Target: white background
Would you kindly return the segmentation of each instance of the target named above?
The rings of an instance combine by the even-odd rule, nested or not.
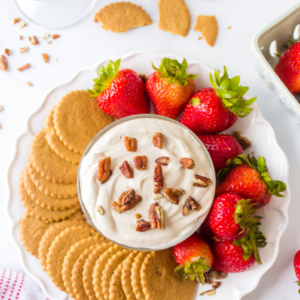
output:
[[[298,299],[296,280],[293,268],[293,258],[300,245],[299,225],[300,195],[299,173],[300,169],[300,141],[299,136],[300,126],[267,86],[264,81],[258,74],[255,68],[250,47],[251,39],[255,33],[297,1],[289,0],[185,0],[191,12],[191,27],[194,27],[197,14],[215,15],[219,25],[219,36],[213,49],[202,40],[196,40],[201,34],[191,29],[189,35],[184,38],[159,30],[158,19],[157,0],[130,0],[136,4],[142,5],[153,21],[152,25],[135,29],[123,34],[117,34],[102,30],[100,23],[94,23],[92,14],[75,26],[61,30],[48,30],[35,25],[22,16],[14,5],[14,1],[0,0],[0,55],[7,48],[11,49],[12,55],[8,57],[9,71],[5,72],[0,71],[0,105],[4,106],[4,111],[0,113],[0,123],[3,127],[0,133],[0,267],[23,271],[9,234],[5,210],[8,193],[6,184],[8,167],[13,157],[16,139],[25,129],[27,119],[42,103],[44,95],[53,87],[65,81],[80,69],[91,66],[103,58],[120,55],[132,51],[145,50],[160,53],[172,52],[192,60],[200,60],[213,69],[227,66],[229,75],[241,75],[242,84],[250,87],[247,95],[251,97],[258,96],[257,102],[264,116],[273,125],[279,144],[287,155],[290,166],[290,183],[292,197],[289,209],[290,222],[282,238],[278,257],[274,265],[262,279],[257,289],[243,299]],[[44,33],[57,33],[62,36],[49,45],[42,39]],[[25,28],[19,30],[12,20],[18,16],[29,23]],[[31,46],[27,38],[35,34],[40,39],[40,46]],[[32,68],[22,72],[15,70],[28,62],[32,64]],[[50,55],[50,62],[45,65],[41,56],[42,51]],[[112,1],[102,0],[96,6],[95,11]],[[22,54],[18,53],[19,47],[29,46],[29,52]],[[33,87],[27,86],[25,82],[33,82]],[[25,39],[19,41],[19,35],[23,35]],[[228,30],[229,25],[233,28]]]

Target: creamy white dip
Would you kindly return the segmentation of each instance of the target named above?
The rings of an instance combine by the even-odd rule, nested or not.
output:
[[[215,190],[215,174],[204,146],[191,133],[187,128],[171,121],[145,117],[126,121],[112,127],[99,138],[82,160],[79,174],[81,199],[95,227],[107,238],[119,244],[133,248],[161,249],[173,246],[191,235],[202,223],[212,203]],[[149,221],[149,208],[153,201],[153,172],[155,165],[155,159],[162,156],[166,156],[170,158],[169,166],[162,166],[164,179],[164,188],[181,188],[185,190],[185,194],[180,197],[179,205],[171,204],[165,197],[155,201],[162,207],[165,223],[165,230],[157,229],[150,229],[144,232],[137,232],[135,214],[141,214],[143,219]],[[121,214],[112,209],[112,202],[117,200],[122,193],[131,188],[143,198],[134,208]],[[113,173],[111,177],[106,183],[102,184],[97,180],[98,161],[103,154],[111,157],[111,169]],[[186,216],[182,216],[182,208],[189,196],[193,197],[202,207],[200,211],[192,211]],[[192,186],[195,173],[210,178],[213,184],[206,188]],[[147,156],[148,169],[139,171],[133,167],[133,156],[143,155]],[[124,146],[124,136],[137,138],[137,152],[128,152]],[[134,172],[134,177],[130,179],[125,178],[119,168],[126,159]],[[154,147],[152,141],[153,132],[161,132],[163,136],[163,145],[162,149]],[[182,167],[179,161],[182,157],[192,158],[195,162],[195,168],[190,170]],[[101,204],[105,214],[101,215],[96,209]]]

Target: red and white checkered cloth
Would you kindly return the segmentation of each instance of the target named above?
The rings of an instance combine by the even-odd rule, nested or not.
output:
[[[40,287],[31,279],[27,276],[21,273],[14,271],[0,268],[0,300],[47,300]]]

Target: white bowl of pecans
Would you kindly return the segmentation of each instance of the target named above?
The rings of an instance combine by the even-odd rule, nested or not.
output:
[[[127,117],[116,121],[106,127],[91,141],[82,158],[78,173],[78,192],[80,203],[89,223],[106,238],[123,247],[142,251],[166,249],[175,245],[184,240],[198,229],[204,220],[213,202],[216,182],[214,168],[210,157],[205,147],[195,134],[183,125],[173,119],[151,114],[144,114]]]

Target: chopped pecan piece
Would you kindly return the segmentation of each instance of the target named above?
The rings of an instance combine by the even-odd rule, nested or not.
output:
[[[156,203],[152,203],[149,210],[149,218],[151,226],[151,228],[156,228],[164,230],[164,224],[163,213],[161,207]]]
[[[134,158],[133,156],[134,167],[138,170],[146,170],[147,168],[147,157],[145,156],[135,156]]]
[[[222,282],[218,281],[214,281],[212,284],[212,288],[216,289],[221,286]]]
[[[36,36],[33,36],[31,40],[31,44],[34,45],[35,45],[39,44],[38,40]]]
[[[162,188],[164,183],[164,179],[161,165],[157,164],[156,163],[154,170],[153,178],[154,180],[154,193],[156,193],[160,192],[161,188]]]
[[[31,67],[31,66],[28,62],[26,65],[22,66],[17,69],[18,71],[22,71]]]
[[[156,132],[154,133],[152,138],[154,147],[160,148],[161,150],[162,146],[162,134],[160,132]]]
[[[8,67],[7,61],[4,55],[1,55],[0,58],[0,70],[6,71]]]
[[[129,190],[124,192],[123,192],[119,198],[118,197],[117,203],[115,200],[112,204],[112,207],[116,212],[121,213],[127,211],[131,209],[139,202],[140,202],[141,198],[142,197],[137,194],[134,193],[136,192],[132,189]]]
[[[13,19],[13,24],[17,24],[16,23],[20,22],[20,18],[18,17]]]
[[[61,36],[57,34],[53,34],[52,37],[52,39],[56,39],[60,37]]]
[[[156,163],[163,166],[167,166],[169,163],[170,158],[165,156],[164,156],[157,158],[155,161]]]
[[[102,183],[106,183],[104,182],[108,181],[112,174],[112,172],[110,169],[111,162],[111,158],[107,156],[103,155],[100,159],[98,163],[98,168],[97,179]]]
[[[96,211],[101,215],[105,214],[104,213],[104,210],[102,206],[100,205],[96,207]]]
[[[48,63],[49,59],[49,55],[45,53],[42,53],[42,57],[45,63]]]
[[[126,161],[125,160],[119,168],[120,169],[122,174],[127,178],[133,178],[133,172],[129,165],[130,164]]]
[[[143,232],[148,230],[152,227],[151,226],[150,222],[146,221],[142,219],[140,221],[139,219],[136,223],[136,231]]]
[[[182,211],[183,216],[186,216],[191,210],[195,210],[198,211],[202,208],[201,207],[195,199],[194,199],[190,196],[189,196],[185,205],[183,206]]]
[[[181,158],[180,161],[181,164],[184,168],[189,169],[193,169],[195,167],[195,163],[193,159],[189,158]]]
[[[11,53],[9,49],[7,48],[5,48],[4,53],[8,56],[10,56],[10,52]]]
[[[136,138],[132,138],[132,137],[125,136],[124,139],[124,145],[127,151],[136,152],[137,150],[137,142]]]
[[[204,188],[207,187],[212,184],[212,183],[211,179],[208,178],[204,176],[198,175],[196,174],[194,178],[193,186],[202,187]]]
[[[24,53],[28,51],[28,47],[22,47],[19,49],[19,53]]]
[[[169,188],[165,188],[164,191],[164,193],[168,201],[173,204],[178,205],[179,203],[179,196],[183,195],[185,192],[184,190],[180,188],[181,189]]]
[[[211,296],[216,294],[216,290],[215,289],[212,289],[208,290],[204,292],[200,293],[199,297],[200,296],[202,296],[206,295]]]
[[[136,213],[138,214],[135,214],[136,219],[140,219],[142,216],[143,215]]]

